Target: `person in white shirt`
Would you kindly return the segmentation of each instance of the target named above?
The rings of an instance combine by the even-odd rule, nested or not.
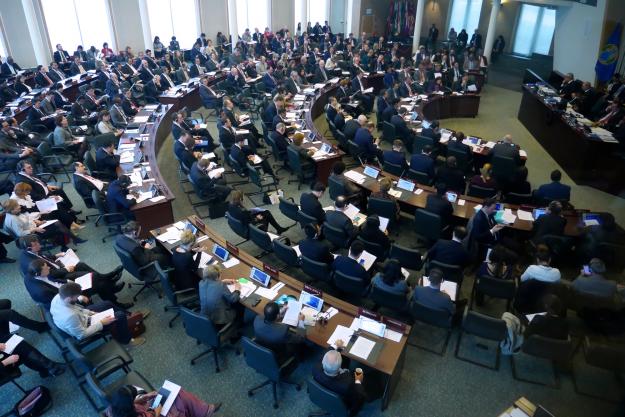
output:
[[[59,292],[52,300],[50,310],[54,323],[59,329],[78,340],[82,340],[96,334],[115,328],[114,336],[117,341],[125,345],[136,346],[142,345],[146,339],[142,337],[132,338],[128,328],[127,313],[121,310],[115,311],[113,315],[94,320],[93,316],[98,312],[103,312],[113,308],[113,304],[109,302],[103,302],[92,304],[85,308],[78,304],[79,299],[83,298],[81,286],[73,282],[69,282],[59,287]]]
[[[527,266],[527,268],[521,276],[521,282],[525,282],[531,280],[535,280],[550,283],[556,283],[560,281],[561,277],[559,269],[550,266],[551,256],[549,249],[544,245],[538,245],[536,255],[536,264]]]

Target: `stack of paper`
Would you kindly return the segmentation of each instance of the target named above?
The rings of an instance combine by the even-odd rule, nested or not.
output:
[[[365,175],[364,175],[352,170],[351,170],[344,173],[344,176],[356,182],[356,183],[363,184],[366,179]]]
[[[361,336],[359,336],[350,349],[349,353],[366,360],[369,356],[371,352],[375,345],[375,342]]]
[[[138,124],[147,122],[149,118],[149,116],[136,116],[133,118],[133,122]]]
[[[346,327],[341,325],[337,325],[337,326],[333,333],[330,337],[327,342],[330,345],[334,348],[337,348],[336,343],[337,340],[342,340],[346,346],[352,336],[354,332],[352,329]]]
[[[388,191],[389,194],[397,198],[400,198],[402,194],[402,191],[392,189]]]
[[[529,221],[533,221],[534,220],[533,217],[532,212],[530,212],[519,209],[516,213],[517,213],[518,218],[521,220]]]
[[[166,232],[161,234],[157,236],[157,239],[162,242],[173,243],[177,242],[180,238],[181,231],[179,230],[175,227],[169,227],[166,231]]]
[[[162,387],[166,390],[170,392],[170,393],[162,407],[160,416],[167,416],[182,387],[170,381],[166,380],[165,381]]]
[[[289,299],[288,303],[288,307],[284,316],[282,322],[291,326],[297,326],[299,321],[299,315],[302,309],[302,305],[298,300]]]
[[[39,212],[42,213],[49,213],[57,210],[57,203],[55,199],[53,198],[47,198],[42,200],[36,201],[36,205]]]
[[[77,265],[80,261],[79,257],[77,256],[73,250],[74,249],[67,249],[69,250],[65,251],[64,256],[58,258],[58,261],[62,263],[65,267],[72,267]]]

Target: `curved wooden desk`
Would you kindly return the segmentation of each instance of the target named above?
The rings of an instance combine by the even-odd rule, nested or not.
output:
[[[449,95],[439,96],[441,95],[430,96],[427,102],[419,106],[419,112],[423,120],[432,120],[461,117],[476,117],[479,110],[480,94],[466,94],[464,95]]]

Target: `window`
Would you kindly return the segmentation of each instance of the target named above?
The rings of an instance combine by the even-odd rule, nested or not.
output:
[[[556,14],[554,9],[526,4],[522,4],[522,7],[517,24],[513,47],[513,53],[520,55],[528,56],[534,53],[548,55],[550,50],[552,40],[555,28],[555,20]]]
[[[302,29],[305,30],[309,21],[313,27],[318,22],[323,26],[325,21],[329,19],[329,0],[295,0],[294,10],[295,24],[295,28],[300,21],[302,24]],[[306,16],[302,16],[302,12],[303,8],[306,12]]]
[[[43,10],[51,48],[55,50],[55,45],[60,43],[70,53],[75,50],[78,45],[82,45],[86,49],[93,45],[99,50],[104,42],[108,42],[110,48],[115,49],[108,8],[106,0],[40,0]]]
[[[6,49],[4,38],[2,33],[0,31],[0,55],[1,57],[5,57],[9,55],[8,52],[7,47]]]
[[[260,32],[264,32],[265,27],[271,27],[270,14],[270,0],[236,0],[237,28],[240,35],[244,33],[245,29],[250,29],[250,33],[254,33],[254,29],[258,28]]]
[[[196,4],[196,0],[146,0],[151,37],[159,36],[162,43],[167,46],[170,42],[172,35],[176,37],[182,48],[186,48],[190,49],[199,35],[197,19],[199,15]]]
[[[469,36],[478,28],[482,4],[482,0],[453,0],[452,9],[450,18],[449,27],[454,29],[458,33],[464,28],[469,35]]]

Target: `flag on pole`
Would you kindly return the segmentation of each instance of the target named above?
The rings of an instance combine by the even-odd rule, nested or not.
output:
[[[595,69],[598,80],[602,82],[606,82],[610,80],[615,70],[619,55],[619,50],[622,27],[620,23],[617,23],[617,25],[614,29],[611,35],[606,42],[606,43],[600,52],[596,64]]]

